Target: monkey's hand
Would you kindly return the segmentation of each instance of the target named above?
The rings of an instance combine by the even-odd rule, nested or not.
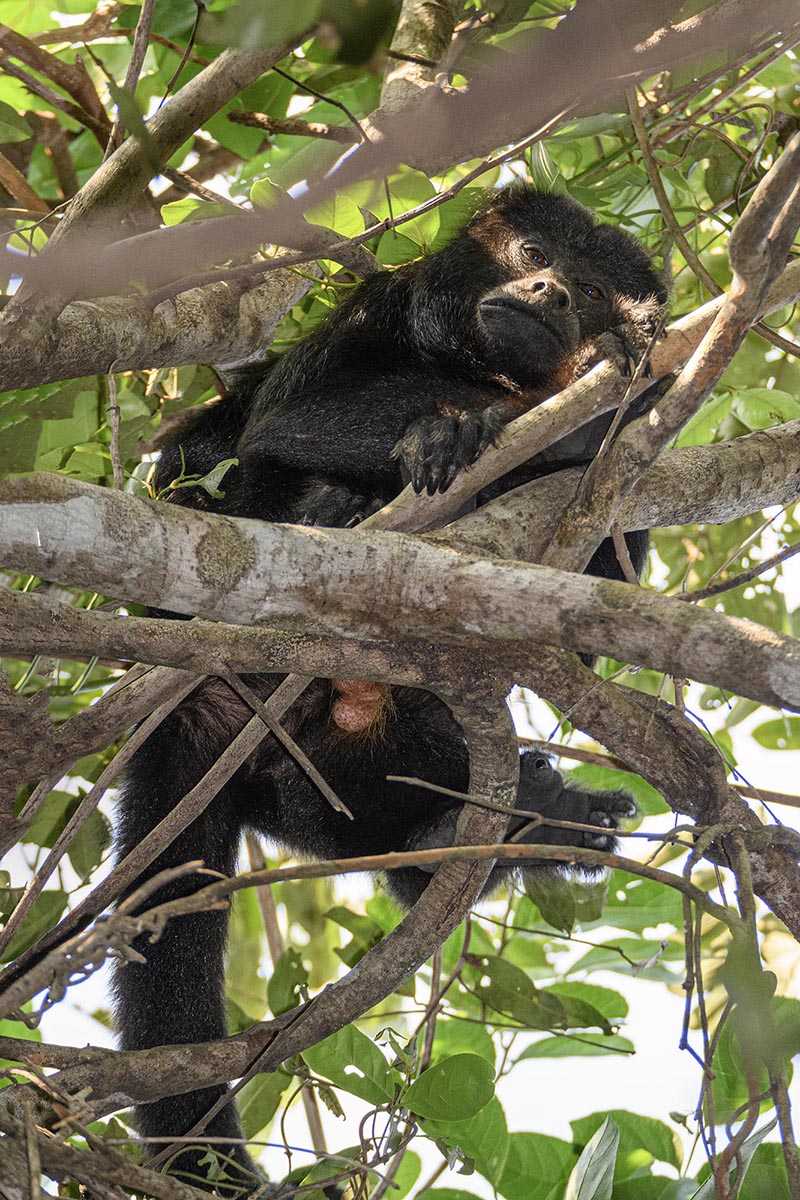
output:
[[[618,303],[618,311],[610,329],[597,335],[592,339],[593,355],[592,361],[597,362],[607,359],[615,365],[623,376],[628,377],[632,375],[639,363],[647,354],[657,330],[663,309],[654,296],[637,301],[621,299]],[[651,374],[649,363],[645,367],[644,375],[649,378]]]
[[[553,768],[548,759],[537,753],[526,753],[520,759],[520,782],[517,806],[532,813],[530,822],[520,815],[512,817],[506,839],[532,845],[537,844],[564,845],[613,852],[616,846],[615,834],[622,820],[635,816],[636,806],[629,794],[622,791],[607,792],[584,790],[570,781],[564,783],[561,773]],[[597,827],[593,830],[565,827],[559,824],[545,824],[536,817],[552,821]],[[536,869],[547,869],[547,864],[542,861]]]
[[[415,492],[427,491],[428,496],[448,489],[458,471],[474,463],[483,451],[494,443],[509,415],[506,405],[498,404],[480,411],[458,410],[420,418],[409,425],[392,450],[392,457],[399,460],[408,473]]]
[[[616,833],[622,820],[635,816],[637,807],[626,792],[597,792],[585,791],[566,785],[554,803],[549,797],[538,802],[535,794],[528,797],[534,821],[537,814],[555,820],[596,827],[592,830],[567,828],[557,825],[535,824],[526,831],[523,817],[515,817],[513,822],[521,836],[515,838],[513,826],[509,831],[509,840],[517,840],[525,844],[557,844],[611,852],[616,850]],[[592,875],[593,869],[576,864],[573,869]]]
[[[650,338],[638,325],[632,322],[625,322],[592,338],[592,362],[596,363],[608,359],[625,378],[632,376],[640,361],[646,354],[649,348]],[[649,379],[651,372],[649,363],[645,365],[644,373]]]
[[[366,496],[343,484],[321,479],[311,481],[296,505],[296,515],[292,518],[296,523],[341,528],[352,528],[380,509],[386,502],[382,497]]]

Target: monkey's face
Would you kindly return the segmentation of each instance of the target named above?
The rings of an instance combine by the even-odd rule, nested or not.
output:
[[[523,383],[541,383],[555,380],[574,356],[601,333],[638,318],[640,305],[642,323],[652,322],[653,309],[666,298],[664,288],[642,247],[632,237],[613,227],[596,224],[590,212],[567,198],[522,188],[504,192],[470,224],[468,236],[491,270],[476,273],[476,321],[485,356],[492,365]]]
[[[525,241],[512,248],[524,274],[484,293],[478,303],[478,319],[492,356],[505,364],[510,373],[525,377],[550,375],[588,339],[611,326],[614,307],[612,290],[608,280],[601,280],[596,264],[575,258],[563,247],[545,247],[543,237],[535,241]]]

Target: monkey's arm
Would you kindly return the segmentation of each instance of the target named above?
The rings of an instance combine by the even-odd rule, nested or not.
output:
[[[250,479],[264,479],[287,469],[303,477],[347,481],[364,495],[400,490],[403,468],[416,484],[432,491],[447,486],[458,468],[468,465],[493,441],[502,425],[513,415],[499,386],[489,383],[483,385],[444,377],[410,364],[405,369],[355,370],[304,390],[290,400],[258,405],[236,448],[241,468]]]

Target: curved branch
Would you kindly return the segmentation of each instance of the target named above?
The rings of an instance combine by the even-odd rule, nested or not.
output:
[[[134,1051],[117,1051],[88,1047],[70,1052],[66,1047],[43,1047],[18,1039],[0,1038],[0,1048],[7,1057],[14,1054],[61,1068],[51,1082],[72,1095],[91,1085],[92,1116],[96,1118],[122,1107],[187,1090],[225,1082],[249,1072],[258,1061],[258,1072],[275,1070],[290,1055],[300,1053],[333,1030],[319,1032],[309,1021],[323,1019],[316,1007],[331,1015],[335,1011],[333,992],[340,1001],[357,968],[300,1007],[273,1020],[259,1023],[240,1034],[210,1042]],[[391,853],[349,860],[333,860],[284,868],[271,868],[214,883],[190,896],[162,904],[137,919],[145,931],[161,929],[165,920],[219,905],[235,892],[255,886],[298,879],[324,878],[356,871],[394,869],[413,863],[468,867],[485,878],[496,859],[510,864],[531,858],[531,847],[517,844],[472,844],[423,851]],[[735,910],[715,902],[708,894],[683,876],[605,851],[542,844],[535,847],[537,858],[548,863],[581,864],[591,869],[614,868],[660,883],[689,897],[703,912],[731,928],[738,928],[741,920]],[[9,988],[3,1011],[13,1012],[30,994],[45,986],[59,951]],[[375,954],[403,927],[399,927],[357,965],[369,965],[369,977],[382,969],[385,956]],[[113,918],[83,935],[94,962],[95,944],[102,945],[103,935],[118,918]],[[382,975],[381,1000],[404,981],[398,978],[404,965],[396,962],[390,976]],[[769,832],[745,834],[750,854],[758,839],[768,840]],[[428,934],[413,956],[429,949]],[[77,967],[81,956],[76,946],[72,969]],[[446,919],[445,929],[455,920],[451,913]]]
[[[595,674],[572,655],[544,646],[529,662],[526,683],[566,714],[574,725],[589,734],[659,790],[671,807],[702,825],[735,825],[748,830],[764,829],[761,821],[735,790],[727,785],[725,765],[715,746],[683,714],[662,701],[622,686],[599,682]],[[751,851],[751,862],[755,891],[786,925],[794,937],[800,939],[800,874],[795,856],[777,844]],[[724,853],[716,855],[717,861],[728,866]]]

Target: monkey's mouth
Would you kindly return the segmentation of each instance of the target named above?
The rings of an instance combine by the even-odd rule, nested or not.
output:
[[[501,319],[507,320],[515,315],[521,316],[535,323],[538,328],[551,337],[558,345],[561,350],[565,349],[565,338],[562,331],[557,328],[548,321],[545,314],[539,309],[512,296],[491,296],[479,302],[479,311],[483,321],[494,324]]]

